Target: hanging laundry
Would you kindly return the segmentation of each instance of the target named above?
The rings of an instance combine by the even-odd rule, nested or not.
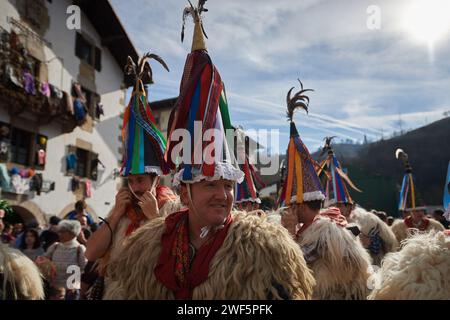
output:
[[[41,85],[40,90],[43,95],[47,97],[50,97],[51,95],[50,87],[48,83],[49,82],[42,82]]]
[[[72,192],[74,192],[79,189],[80,185],[79,185],[80,183],[79,179],[74,177],[73,179],[72,177],[71,184],[71,188]]]
[[[10,189],[11,179],[9,174],[8,173],[8,168],[7,170],[6,164],[2,163],[0,165],[0,187],[4,190],[8,190]]]
[[[49,83],[50,93],[52,98],[62,99],[63,97],[63,92],[54,86],[50,84]]]
[[[86,116],[86,109],[84,105],[80,99],[76,99],[73,104],[74,108],[74,110],[75,120],[79,122],[85,120]]]
[[[66,158],[67,171],[75,170],[77,160],[77,156],[73,153],[71,153],[67,155]]]
[[[28,173],[29,175],[29,171],[26,169],[20,169],[19,173],[20,177],[24,178],[28,178],[29,177]]]
[[[0,155],[7,155],[9,150],[9,143],[3,141],[1,142],[0,143]]]
[[[31,178],[30,183],[30,191],[36,191],[37,195],[39,196],[41,192],[43,184],[43,178],[41,173],[37,173]]]
[[[22,178],[19,174],[15,174],[11,176],[11,182],[13,191],[18,194],[23,194],[30,190],[30,184],[29,179],[25,178]]]
[[[102,115],[104,116],[104,111],[102,103],[98,102],[100,103],[97,103],[96,108],[96,118],[99,119],[100,119],[101,114]]]
[[[22,81],[20,81],[16,75],[15,70],[12,65],[7,64],[5,70],[5,74],[4,76],[6,81],[4,82],[10,83],[16,86],[16,87],[23,88],[23,84]]]
[[[38,165],[43,166],[45,165],[46,161],[46,151],[44,149],[40,149],[37,151],[38,161]]]
[[[36,173],[35,170],[30,168],[28,171],[28,175],[29,177],[33,177]]]
[[[82,103],[86,103],[86,98],[82,91],[81,86],[79,83],[75,82],[74,84],[73,82],[73,96],[79,99]]]
[[[90,180],[86,180],[85,183],[85,196],[88,197],[92,197],[91,185],[91,181]]]
[[[34,78],[32,74],[31,74],[29,70],[25,70],[23,73],[23,81],[24,89],[27,93],[32,95],[36,95],[36,91]]]
[[[66,105],[66,111],[71,114],[73,115],[74,114],[74,110],[73,105],[72,96],[66,92],[63,92],[64,97]]]

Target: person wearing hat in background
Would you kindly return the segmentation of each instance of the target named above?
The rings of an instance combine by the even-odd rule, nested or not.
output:
[[[71,268],[76,265],[79,269],[79,273],[80,275],[87,262],[85,255],[86,248],[76,240],[81,230],[81,226],[78,220],[62,220],[58,223],[57,232],[60,240],[49,247],[45,255],[49,259],[53,262],[56,267],[56,275],[51,284],[51,286],[55,288],[64,287],[66,290],[66,300],[78,300],[80,296],[80,279],[71,276],[75,272]]]
[[[99,275],[96,281],[97,285],[90,290],[95,292],[95,299],[101,299],[109,284],[108,265],[117,255],[125,239],[145,223],[155,218],[167,215],[179,210],[181,205],[178,197],[170,188],[160,185],[160,176],[170,172],[164,159],[166,142],[164,137],[157,127],[148,102],[148,93],[144,83],[153,84],[152,71],[147,60],[154,59],[160,63],[168,70],[167,66],[161,58],[154,54],[146,53],[136,65],[129,56],[125,69],[126,73],[134,78],[135,86],[129,103],[124,114],[122,132],[124,154],[121,173],[127,185],[120,189],[116,195],[114,207],[102,225],[88,238],[86,256],[90,262],[99,261],[97,271]],[[94,299],[94,295],[89,293],[90,299]]]
[[[244,173],[244,180],[236,185],[236,195],[235,204],[237,209],[249,212],[256,210],[258,210],[261,203],[258,192],[258,189],[264,188],[266,186],[258,175],[257,170],[254,165],[250,162],[248,152],[246,145],[246,137],[245,133],[242,129],[238,128],[235,131],[237,137],[236,154],[241,171]]]
[[[169,142],[166,154],[167,161],[173,169],[177,168],[173,184],[180,187],[180,198],[187,208],[172,214],[165,218],[157,218],[143,226],[127,241],[121,252],[111,264],[111,276],[115,282],[115,288],[105,295],[110,299],[309,299],[314,281],[299,249],[286,231],[280,226],[270,224],[255,216],[232,212],[236,182],[242,182],[243,174],[234,164],[234,154],[225,137],[225,130],[232,130],[223,82],[206,49],[203,36],[201,23],[204,1],[200,1],[197,7],[187,7],[184,13],[193,15],[194,22],[194,39],[191,52],[187,57],[178,100],[176,104],[178,108],[169,131]],[[183,145],[184,160],[176,166],[172,150],[179,147],[172,133],[177,129],[185,132],[193,128],[195,119],[201,121],[203,133],[212,128],[216,128],[213,142],[203,143],[191,133],[189,137],[191,154]],[[199,156],[201,161],[191,161]],[[193,148],[198,142],[198,149]]]
[[[341,165],[336,156],[331,146],[331,142],[334,137],[325,137],[325,144],[322,150],[321,154],[327,153],[327,158],[320,163],[317,174],[319,177],[324,176],[325,188],[325,207],[329,207],[333,206],[338,208],[343,216],[344,215],[348,220],[354,207],[354,202],[349,191],[349,187],[358,192],[362,192],[354,184],[343,170]]]
[[[405,170],[399,200],[399,210],[410,213],[403,219],[399,220],[395,220],[391,228],[400,244],[413,233],[418,232],[427,232],[431,230],[443,231],[444,227],[438,221],[426,217],[426,208],[422,200],[417,197],[418,192],[415,183],[411,165],[410,166],[408,155],[401,149],[397,149],[395,153],[397,159],[402,160]]]
[[[380,266],[383,259],[387,253],[396,251],[398,248],[398,242],[395,235],[389,226],[377,214],[367,211],[361,207],[357,206],[351,213],[351,221],[357,225],[360,231],[359,238],[362,244],[370,254],[374,265]]]
[[[350,231],[346,229],[347,223],[346,219],[337,208],[333,207],[321,211],[321,205],[325,199],[325,195],[315,168],[315,162],[300,137],[293,119],[294,111],[298,108],[302,108],[308,112],[309,99],[305,94],[309,89],[303,89],[303,85],[299,79],[301,90],[291,98],[291,94],[294,87],[290,89],[287,95],[287,113],[290,124],[290,138],[287,151],[287,165],[279,203],[280,207],[288,207],[284,212],[281,218],[281,222],[297,241],[309,266],[313,271],[316,282],[313,294],[313,299],[366,299],[368,293],[367,280],[369,276],[368,269],[371,263],[370,256]]]

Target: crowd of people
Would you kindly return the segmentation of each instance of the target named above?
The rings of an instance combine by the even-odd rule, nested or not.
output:
[[[154,58],[166,67],[164,60],[153,54],[147,54],[136,62],[129,58],[125,71],[137,80],[129,105],[125,111],[122,131],[124,154],[121,172],[124,184],[115,197],[115,205],[98,226],[86,210],[86,203],[78,201],[73,211],[62,220],[55,216],[50,218],[48,228],[41,231],[34,225],[4,226],[0,209],[0,224],[4,245],[0,246],[0,296],[4,299],[256,299],[450,299],[450,241],[449,224],[442,210],[436,210],[432,217],[428,216],[415,187],[407,155],[402,149],[396,154],[403,162],[405,170],[399,205],[400,220],[375,210],[368,211],[357,205],[351,196],[350,189],[359,190],[343,170],[333,151],[330,137],[324,148],[328,155],[320,164],[314,160],[300,137],[294,119],[294,112],[303,109],[308,111],[309,101],[302,83],[300,91],[292,95],[293,87],[287,93],[287,112],[290,128],[286,162],[281,175],[281,188],[275,208],[261,208],[257,190],[258,174],[249,162],[248,151],[244,148],[233,150],[225,136],[225,131],[232,128],[223,82],[207,51],[202,26],[203,0],[199,5],[184,11],[194,19],[194,34],[191,52],[187,58],[177,103],[169,122],[169,137],[167,144],[155,123],[147,99],[147,89],[144,83],[153,83],[151,68],[146,59]],[[215,128],[213,161],[194,162],[194,153],[180,162],[170,157],[177,144],[170,134],[179,129],[192,131],[195,121],[201,121],[204,130]],[[160,177],[173,172],[173,188],[160,185]],[[205,153],[209,145],[200,143],[191,136],[191,145]],[[233,160],[240,157],[244,161],[238,165]]]

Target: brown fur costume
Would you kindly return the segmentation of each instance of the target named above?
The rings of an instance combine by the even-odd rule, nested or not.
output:
[[[313,295],[313,299],[329,300],[332,299],[366,299],[368,292],[367,282],[369,275],[369,268],[371,264],[371,259],[368,253],[361,244],[349,231],[339,226],[326,217],[318,217],[306,230],[302,232],[298,240],[308,264],[312,268],[316,283]]]
[[[396,237],[398,242],[401,244],[402,241],[406,239],[413,233],[418,230],[416,229],[409,229],[406,225],[403,219],[398,219],[396,220],[395,220],[391,227],[392,230]],[[441,223],[433,219],[429,219],[429,224],[425,232],[427,232],[431,230],[440,231],[444,231],[444,228]]]
[[[42,279],[39,270],[32,260],[27,257],[18,250],[10,248],[4,245],[0,244],[0,274],[1,278],[0,285],[0,300],[40,300],[44,299],[44,292]]]
[[[403,247],[400,251],[386,255],[381,268],[377,274],[377,279],[375,287],[368,299],[392,300],[397,299],[403,300],[408,299],[415,299],[419,300],[426,299],[450,299],[450,238],[445,236],[443,232],[438,232],[433,231],[423,234],[416,234],[406,239]]]
[[[370,252],[371,257],[374,264],[380,266],[382,260],[387,253],[398,250],[398,243],[395,235],[387,224],[382,221],[379,217],[372,213],[367,211],[362,208],[358,207],[352,211],[350,218],[350,222],[356,223],[359,227],[361,231],[364,235],[368,235],[370,231],[374,229],[378,230],[380,237],[382,241],[381,248],[380,252],[377,254],[373,254]]]
[[[307,299],[311,297],[314,280],[297,245],[284,228],[266,222],[259,217],[243,214],[234,214],[234,218],[224,242],[211,261],[208,279],[193,290],[193,299],[267,299],[269,291],[274,298],[280,298],[274,284],[282,285],[292,299]],[[110,274],[115,281],[106,293],[105,299],[174,299],[173,293],[156,280],[154,271],[161,249],[161,237],[165,230],[164,218],[157,218],[138,229],[135,233],[128,238],[122,251],[111,265]]]

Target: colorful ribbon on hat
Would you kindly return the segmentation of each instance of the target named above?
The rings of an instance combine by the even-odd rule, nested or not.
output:
[[[215,136],[214,148],[212,154],[217,159],[230,158],[229,148],[225,136],[226,129],[232,129],[226,96],[223,83],[217,69],[213,64],[208,54],[205,50],[198,50],[189,54],[186,61],[181,85],[180,94],[176,104],[177,112],[169,132],[169,137],[174,130],[179,128],[188,129],[191,136],[191,163],[183,163],[183,180],[187,181],[192,179],[195,170],[195,174],[200,173],[206,176],[213,176],[216,162],[212,163],[206,163],[202,157],[201,164],[197,164],[195,154],[201,150],[202,156],[205,149],[212,141],[202,141],[206,130],[217,129],[222,132],[219,137]],[[172,151],[178,141],[173,141],[169,138],[167,147],[166,160],[170,168],[174,169],[178,166],[171,157]],[[202,124],[201,138],[196,136],[200,133],[195,133],[195,121],[200,121]]]
[[[411,173],[406,173],[403,178],[402,185],[400,193],[400,196],[398,209],[402,211],[408,209],[408,199],[412,200],[411,201],[411,207],[409,208],[414,209],[416,206],[415,191],[413,174]]]
[[[140,174],[145,173],[145,142],[149,140],[159,166],[164,173],[168,172],[164,159],[164,154],[166,146],[165,138],[156,126],[154,117],[151,112],[141,80],[138,80],[138,86],[133,93],[129,104],[125,111],[124,115],[122,131],[122,137],[124,144],[124,157],[122,167],[123,175],[126,176],[131,173],[134,174]]]

